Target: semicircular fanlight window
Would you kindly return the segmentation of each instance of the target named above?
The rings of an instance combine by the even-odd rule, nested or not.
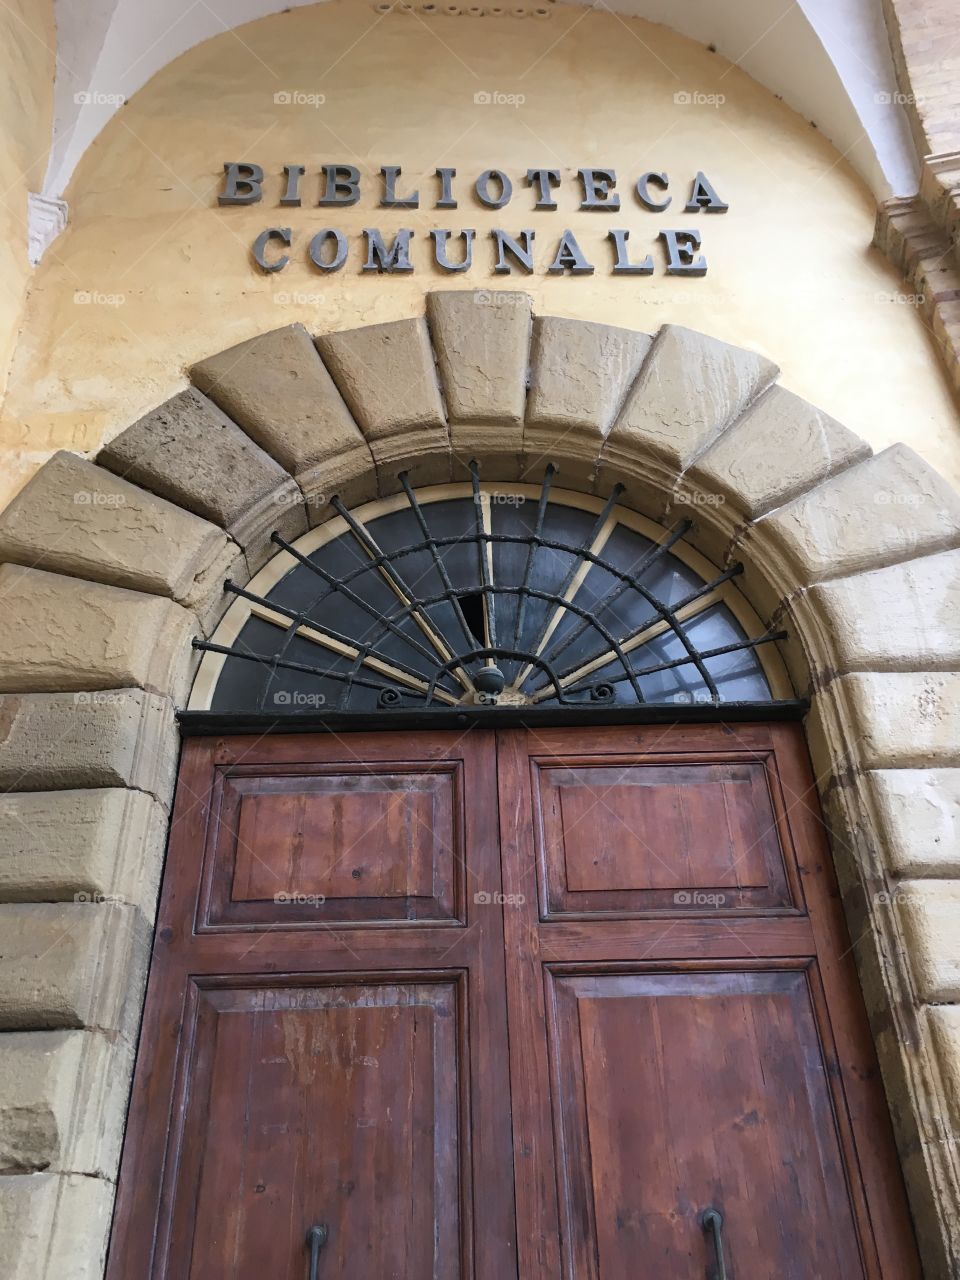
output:
[[[771,633],[762,628],[733,585],[739,566],[718,571],[683,541],[688,522],[667,530],[617,506],[618,491],[605,503],[552,488],[553,469],[548,467],[543,486],[483,486],[474,467],[472,483],[414,491],[402,476],[402,493],[351,513],[335,499],[335,516],[291,545],[275,533],[279,552],[245,589],[228,583],[236,599],[210,641],[197,643],[205,652],[190,706],[225,712],[381,711],[489,705],[538,707],[692,703],[767,702],[788,694]]]

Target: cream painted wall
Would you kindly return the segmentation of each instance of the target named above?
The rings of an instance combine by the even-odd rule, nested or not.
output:
[[[817,132],[723,59],[659,27],[604,12],[550,6],[550,20],[381,13],[359,0],[331,2],[270,17],[202,44],[163,70],[120,111],[83,159],[68,193],[71,224],[37,272],[4,406],[3,433],[8,446],[31,456],[8,473],[7,501],[40,451],[64,447],[88,451],[183,385],[188,363],[264,330],[298,320],[318,332],[407,316],[421,309],[421,294],[435,287],[526,289],[540,311],[652,330],[664,322],[681,323],[765,353],[782,365],[784,383],[881,447],[902,438],[960,484],[960,437],[956,411],[921,319],[909,302],[891,300],[906,289],[870,243],[875,206],[864,186]],[[726,215],[649,214],[630,196],[628,181],[646,169],[667,169],[680,189],[702,167],[732,206]],[[217,208],[223,160],[255,160],[274,176],[289,161],[308,165],[302,209],[279,208],[280,178],[269,179],[263,204],[247,208]],[[459,210],[379,211],[374,176],[382,163],[399,163],[427,199],[435,165],[453,165],[461,173]],[[413,276],[361,276],[360,228],[415,227]],[[707,278],[678,280],[663,275],[654,239],[660,227],[700,226],[710,267]],[[360,205],[331,214],[312,206],[321,162],[354,162],[369,178]],[[486,231],[535,227],[538,269],[534,276],[495,277]],[[477,227],[475,267],[468,275],[446,276],[431,266],[430,227]],[[616,215],[578,211],[577,166],[614,166],[621,175],[623,209]],[[604,235],[609,226],[630,227],[635,245],[652,248],[659,272],[652,278],[612,278]],[[296,241],[289,268],[270,277],[259,273],[250,259],[250,243],[267,225],[291,225]],[[351,236],[349,263],[338,275],[322,276],[307,262],[311,234],[329,221]],[[548,277],[543,272],[563,227],[571,226],[598,269],[593,277]],[[482,209],[468,191],[477,172],[502,167],[516,181],[513,202],[497,213]],[[563,170],[558,213],[536,212],[521,174],[537,164]],[[477,105],[473,94],[483,91],[525,96],[523,105]],[[722,106],[675,104],[681,91],[725,95]],[[282,92],[325,96],[321,106],[275,103]]]
[[[4,392],[22,318],[24,300],[31,272],[27,248],[27,193],[40,190],[46,168],[52,128],[55,55],[55,36],[52,0],[6,0],[0,8],[0,172],[0,399]]]

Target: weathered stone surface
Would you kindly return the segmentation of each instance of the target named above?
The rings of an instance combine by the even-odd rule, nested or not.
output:
[[[0,1178],[0,1256],[4,1261],[4,1280],[101,1280],[113,1206],[113,1188],[110,1182],[81,1175],[49,1174]]]
[[[906,949],[919,998],[928,1003],[960,1001],[960,881],[904,881],[891,898],[891,909],[900,910]]]
[[[308,333],[297,323],[262,335],[199,362],[190,371],[193,382],[296,478],[325,459],[354,458],[351,474],[360,467],[372,468],[371,453]]]
[[[449,438],[426,320],[420,317],[324,335],[316,339],[317,346],[343,397],[364,434],[380,473],[381,492],[397,489],[396,471],[408,469],[412,484],[426,484],[447,481],[450,477]]]
[[[960,1005],[942,1005],[925,1011],[943,1081],[943,1097],[946,1105],[951,1137],[960,1138]]]
[[[634,488],[670,492],[678,475],[691,465],[776,378],[779,369],[767,359],[676,325],[662,327],[613,427],[602,454],[601,467],[613,478],[626,480],[629,492]]]
[[[133,1054],[130,1044],[120,1039],[111,1042],[102,1032],[74,1030],[46,1032],[7,1032],[0,1034],[0,1175],[20,1175],[51,1171],[115,1177],[118,1163]]]
[[[17,791],[103,787],[135,787],[148,792],[167,805],[171,797],[179,745],[171,701],[136,689],[114,691],[0,696],[0,788]]]
[[[960,670],[960,550],[952,550],[812,587],[793,607],[793,614],[807,626],[816,626],[829,639],[833,654],[831,666],[837,671]]]
[[[142,991],[151,943],[151,930],[141,913],[131,906],[102,903],[0,905],[0,1030],[37,1030],[89,1027],[133,1038],[138,1026]]]
[[[252,572],[264,562],[271,550],[269,535],[276,528],[290,541],[308,528],[300,492],[291,476],[200,391],[192,386],[144,416],[101,449],[97,464],[226,530],[244,550]]]
[[[167,816],[162,806],[146,792],[118,788],[28,792],[0,794],[0,902],[72,901],[80,894],[93,901],[105,898],[133,903],[152,920],[167,831]]]
[[[240,550],[217,527],[77,456],[62,451],[49,460],[0,517],[0,560],[170,597],[198,614],[207,611],[212,598],[221,598],[223,579],[234,571]]]
[[[739,518],[754,520],[871,454],[869,445],[826,414],[780,386],[774,385],[759,397],[731,427],[691,467],[684,477],[684,486],[721,494],[736,510]]]
[[[889,769],[873,771],[865,775],[878,819],[878,827],[888,867],[898,876],[946,878],[960,875],[960,768],[952,769]]]
[[[524,436],[524,448],[527,469],[542,469],[549,461],[559,462],[562,481],[569,482],[575,477],[586,483],[594,472],[599,451],[652,344],[652,338],[646,334],[610,326],[554,317],[539,317],[534,320],[530,380]]]
[[[861,572],[960,545],[960,496],[913,451],[900,443],[834,477],[763,519],[756,528],[781,546],[794,567],[798,585]]]
[[[825,779],[833,770],[942,767],[960,765],[960,673],[856,673],[839,677],[814,695],[808,729],[808,740],[817,775]]]
[[[462,475],[470,459],[509,466],[515,479],[515,468],[522,451],[522,424],[524,415],[531,322],[531,298],[518,291],[436,291],[427,295],[427,311],[433,345],[437,356],[450,430],[455,476]]]
[[[5,605],[0,612],[0,692],[125,688],[134,685],[182,700],[187,692],[192,661],[191,640],[198,630],[195,615],[166,598],[11,564],[0,565],[0,597]]]

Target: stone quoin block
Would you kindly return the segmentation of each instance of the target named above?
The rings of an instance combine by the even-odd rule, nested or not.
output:
[[[0,560],[169,597],[200,614],[222,597],[222,581],[234,568],[240,551],[219,528],[75,455],[61,451],[47,462],[0,517]]]
[[[943,1081],[943,1096],[947,1106],[947,1119],[950,1126],[948,1137],[960,1138],[960,1005],[942,1005],[926,1010],[926,1017]]]
[[[865,775],[865,782],[872,796],[887,866],[900,876],[946,878],[960,875],[960,768],[948,769],[887,769],[873,771]]]
[[[139,1021],[141,995],[151,944],[151,930],[141,913],[131,906],[108,903],[73,903],[65,904],[8,904],[0,906],[0,1030],[39,1030],[89,1027],[134,1038]]]
[[[105,787],[135,787],[147,792],[167,806],[172,795],[179,744],[172,703],[167,699],[135,689],[109,691],[0,696],[0,789],[19,791]]]
[[[433,346],[436,353],[449,422],[454,476],[462,476],[471,460],[486,461],[488,478],[495,472],[515,481],[522,448],[522,426],[525,409],[531,326],[531,299],[520,291],[458,291],[436,291],[427,295],[427,314]]]
[[[126,1108],[126,1090],[121,1087],[130,1077],[133,1054],[130,1044],[120,1039],[111,1040],[99,1031],[74,1030],[45,1032],[5,1032],[0,1037],[0,1175],[21,1175],[49,1171],[116,1177]]]
[[[310,504],[328,496],[315,473],[325,462],[324,478],[346,502],[374,495],[370,490],[371,452],[304,326],[295,324],[253,338],[195,364],[189,372],[194,384],[216,403],[299,482],[307,502],[307,517],[316,522]]]
[[[112,1215],[114,1188],[110,1182],[94,1177],[46,1173],[17,1177],[0,1177],[0,1255],[4,1260],[6,1280],[101,1280]]]
[[[105,689],[136,686],[180,699],[186,697],[192,661],[191,640],[198,630],[195,616],[167,598],[5,563],[0,571],[0,692]]]
[[[929,1003],[960,1001],[960,881],[903,881],[890,896],[890,908],[900,912],[907,955],[913,973],[918,998]]]
[[[526,478],[536,481],[549,461],[559,465],[558,484],[588,483],[595,470],[597,455],[654,340],[649,335],[616,327],[547,316],[534,319],[529,390],[524,437]]]
[[[776,384],[768,388],[719,439],[706,450],[684,475],[683,487],[719,494],[736,510],[738,519],[755,520],[826,480],[832,475],[872,455],[868,444],[823,412]]]
[[[440,483],[450,479],[449,437],[426,319],[419,317],[323,335],[315,339],[319,351],[369,445],[380,476],[381,493],[397,490],[396,472],[408,469],[412,484]]]
[[[152,920],[167,833],[167,816],[162,806],[146,792],[115,787],[89,790],[10,792],[0,795],[0,902],[72,901],[80,894],[91,900],[106,897],[130,902]]]
[[[795,617],[804,616],[807,626],[819,625],[832,643],[835,671],[960,670],[960,548],[815,586],[791,607]]]
[[[301,494],[291,475],[197,388],[190,387],[148,413],[104,446],[96,460],[100,466],[224,529],[243,549],[252,573],[275,550],[268,537],[275,529],[291,541],[308,528]]]
[[[650,506],[714,442],[777,377],[778,367],[760,355],[734,347],[681,326],[665,325],[659,332],[608,438],[600,460],[606,488],[615,480],[626,480],[630,492]]]

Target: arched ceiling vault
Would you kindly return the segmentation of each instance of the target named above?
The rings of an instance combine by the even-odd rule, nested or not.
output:
[[[725,56],[817,126],[870,185],[878,199],[913,194],[917,188],[918,163],[896,78],[879,0],[685,0],[596,0],[590,5],[663,24]],[[61,198],[82,155],[120,106],[168,63],[198,43],[230,31],[241,40],[240,28],[246,23],[314,0],[164,0],[163,5],[146,5],[140,0],[55,0],[58,48],[54,130],[49,165],[42,193],[49,201]],[[369,0],[371,26],[384,17],[374,0]],[[417,21],[419,0],[412,0],[410,20]],[[439,14],[432,21],[451,20]]]

